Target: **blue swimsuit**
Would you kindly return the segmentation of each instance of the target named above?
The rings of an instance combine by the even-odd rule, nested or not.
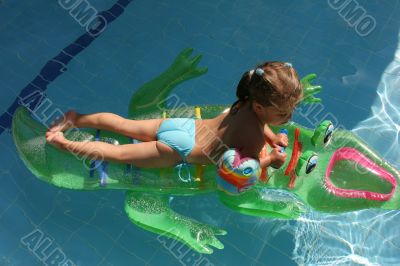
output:
[[[167,119],[162,122],[157,132],[157,140],[169,146],[178,152],[182,158],[184,162],[186,162],[186,158],[191,152],[194,146],[195,142],[195,120],[192,118],[170,118],[172,119]]]

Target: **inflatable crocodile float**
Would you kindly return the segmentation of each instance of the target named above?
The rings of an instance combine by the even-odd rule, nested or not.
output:
[[[398,186],[399,172],[350,131],[335,129],[329,121],[323,121],[314,131],[292,122],[281,127],[287,129],[290,143],[286,150],[289,159],[279,170],[264,169],[259,181],[252,189],[239,195],[229,195],[218,190],[215,179],[216,170],[214,165],[194,165],[184,169],[180,167],[164,169],[141,169],[134,166],[101,161],[91,161],[76,154],[67,153],[47,144],[45,140],[46,127],[31,117],[31,113],[36,111],[21,106],[13,115],[12,132],[15,144],[22,160],[32,173],[40,179],[58,187],[79,190],[126,189],[125,210],[130,220],[135,224],[149,231],[179,240],[200,253],[213,253],[212,247],[222,249],[223,245],[215,236],[227,234],[224,230],[197,221],[174,212],[169,205],[169,196],[188,196],[203,193],[217,192],[222,203],[234,210],[247,215],[272,218],[295,219],[311,208],[323,212],[344,212],[368,208],[399,209],[400,194]],[[132,97],[129,107],[129,117],[133,119],[146,119],[163,117],[185,117],[210,118],[216,116],[229,106],[225,105],[187,106],[178,102],[179,98],[171,93],[174,87],[184,81],[204,74],[208,69],[197,67],[201,56],[191,57],[192,49],[187,49],[179,54],[171,66],[159,76],[142,86]],[[65,137],[77,141],[105,141],[118,145],[136,141],[114,133],[92,129],[69,130]],[[321,87],[310,84],[316,75],[311,74],[302,79],[304,90],[304,102],[309,103],[320,102],[313,95],[320,91]],[[179,171],[186,171],[187,179],[181,179]],[[281,128],[271,128],[276,132]]]

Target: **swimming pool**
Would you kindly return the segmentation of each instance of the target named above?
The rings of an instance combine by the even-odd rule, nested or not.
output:
[[[227,229],[228,235],[219,238],[226,245],[224,250],[215,250],[212,255],[197,255],[184,247],[166,248],[157,236],[136,227],[128,221],[123,209],[124,193],[119,191],[82,192],[61,190],[39,181],[26,169],[18,157],[9,132],[10,111],[22,95],[26,96],[36,89],[45,92],[52,105],[65,110],[74,108],[83,113],[106,111],[126,115],[130,97],[137,88],[163,71],[183,48],[192,47],[204,57],[199,65],[208,67],[208,74],[180,85],[175,91],[187,104],[228,104],[234,101],[235,85],[243,72],[266,60],[291,61],[301,76],[313,72],[318,74],[318,84],[323,84],[323,108],[307,114],[298,111],[293,120],[312,128],[323,118],[329,118],[348,129],[353,129],[399,168],[398,149],[388,133],[398,125],[398,93],[389,91],[397,86],[399,56],[394,57],[398,44],[400,1],[226,1],[135,1],[121,0],[53,1],[1,0],[0,5],[0,80],[2,94],[0,98],[0,159],[0,265],[39,265],[52,262],[45,257],[50,254],[60,254],[70,265],[174,265],[178,264],[193,265],[193,258],[201,258],[201,265],[237,265],[356,264],[398,265],[400,260],[397,250],[399,233],[394,222],[398,212],[385,213],[373,211],[333,216],[313,214],[297,222],[274,221],[240,215],[224,207],[213,194],[172,200],[173,209],[191,217]],[[91,6],[90,14],[103,18],[98,32],[85,32],[95,22],[78,12]],[[373,118],[379,113],[378,93],[391,95],[389,101],[383,101],[388,118],[382,121]],[[34,251],[28,242],[40,239],[43,245]],[[74,9],[71,5],[79,2],[81,7]],[[364,129],[379,125],[373,131]]]

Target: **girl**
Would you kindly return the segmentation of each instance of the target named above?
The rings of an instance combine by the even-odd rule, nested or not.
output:
[[[279,153],[280,146],[286,147],[288,143],[287,137],[283,134],[275,135],[267,125],[280,125],[289,121],[293,111],[302,98],[302,87],[296,72],[290,63],[276,62],[267,62],[244,74],[238,84],[236,94],[238,99],[229,110],[212,119],[197,120],[190,118],[184,118],[137,120],[126,119],[112,113],[79,114],[73,111],[68,111],[61,120],[56,121],[46,134],[46,141],[62,149],[97,159],[99,154],[104,160],[125,163],[130,163],[138,167],[158,168],[175,166],[181,161],[194,164],[205,164],[216,163],[212,158],[218,158],[229,148],[236,148],[242,156],[257,158],[266,141],[273,147],[273,151],[260,162],[261,167],[269,166],[280,167],[286,159],[286,153]],[[73,127],[94,128],[116,132],[141,141],[137,144],[115,145],[102,142],[75,142],[67,140],[63,135],[63,131]]]

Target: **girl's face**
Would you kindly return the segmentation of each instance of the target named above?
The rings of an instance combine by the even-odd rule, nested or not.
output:
[[[253,109],[256,113],[258,117],[261,122],[275,126],[281,125],[286,123],[291,119],[293,110],[280,110],[277,108],[273,106],[264,106],[255,102],[253,102]]]

